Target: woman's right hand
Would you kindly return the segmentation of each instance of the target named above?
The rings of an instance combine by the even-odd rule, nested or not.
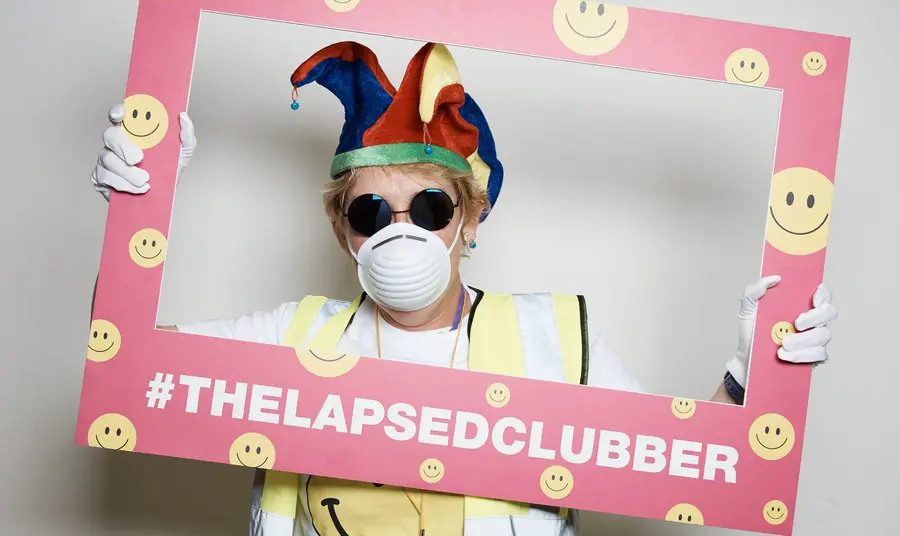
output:
[[[112,125],[105,130],[102,136],[104,146],[99,154],[97,163],[91,176],[92,185],[108,202],[111,190],[134,194],[143,194],[150,189],[149,172],[135,166],[143,160],[143,151],[130,140],[121,126],[124,115],[124,106],[120,103],[109,110],[109,119]],[[180,117],[181,129],[181,149],[177,179],[189,163],[197,144],[192,122],[186,113],[181,113]]]

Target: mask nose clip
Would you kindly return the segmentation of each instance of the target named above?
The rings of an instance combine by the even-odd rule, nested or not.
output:
[[[406,234],[399,234],[384,240],[373,246],[371,250],[375,250],[393,241],[397,240],[406,239],[427,243],[427,239],[417,236]]]

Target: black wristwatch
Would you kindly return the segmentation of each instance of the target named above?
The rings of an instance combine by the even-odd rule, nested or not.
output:
[[[743,405],[745,394],[745,390],[735,379],[730,372],[726,372],[724,383],[725,388],[728,394],[736,404]]]

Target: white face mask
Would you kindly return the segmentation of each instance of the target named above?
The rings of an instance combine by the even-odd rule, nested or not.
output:
[[[358,263],[358,276],[363,289],[376,303],[391,310],[407,312],[420,310],[434,303],[446,289],[450,282],[451,272],[450,257],[458,239],[462,221],[458,226],[453,242],[448,249],[439,237],[433,233],[410,223],[398,222],[387,226],[365,241],[358,253],[351,253]]]

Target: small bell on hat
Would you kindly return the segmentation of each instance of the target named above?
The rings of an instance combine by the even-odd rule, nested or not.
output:
[[[317,82],[332,92],[344,106],[345,120],[330,172],[333,178],[352,168],[426,162],[430,162],[463,172],[472,172],[477,182],[487,193],[491,207],[495,206],[503,181],[503,171],[487,121],[474,99],[462,87],[455,61],[445,45],[433,43],[425,44],[412,59],[398,89],[394,88],[371,50],[357,42],[339,42],[323,48],[300,65],[291,78],[297,108],[296,89],[312,82]]]

